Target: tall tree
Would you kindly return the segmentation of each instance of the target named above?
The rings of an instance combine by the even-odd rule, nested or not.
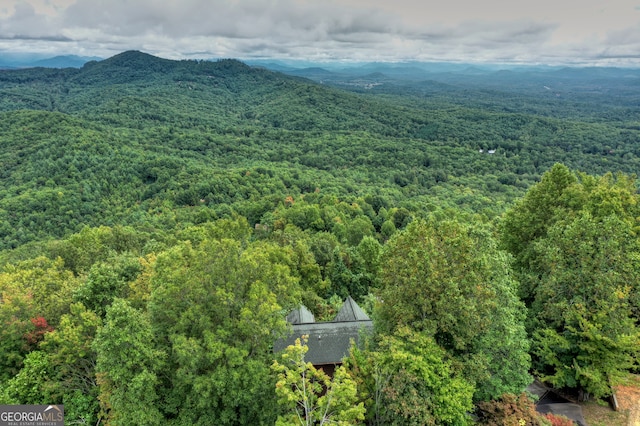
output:
[[[610,386],[626,372],[638,365],[638,348],[640,341],[636,303],[640,280],[640,244],[629,224],[613,215],[598,220],[588,212],[582,212],[575,219],[558,223],[549,229],[548,236],[536,245],[540,255],[540,264],[544,268],[537,286],[531,310],[535,360],[540,373],[557,386],[581,388],[596,396],[604,396],[611,392]]]
[[[123,299],[115,299],[107,311],[104,325],[98,332],[93,344],[97,355],[96,369],[100,386],[100,398],[103,409],[106,413],[107,424],[116,426],[137,425],[162,425],[162,415],[160,411],[160,400],[156,390],[159,380],[157,374],[167,355],[155,348],[153,331],[147,315],[133,308]]]
[[[316,369],[310,362],[305,362],[304,358],[308,348],[306,344],[308,336],[301,339],[296,339],[295,344],[286,348],[272,366],[273,371],[277,374],[278,378],[275,389],[280,408],[280,413],[276,421],[276,426],[298,426],[328,425],[332,424],[346,426],[359,424],[364,418],[365,408],[362,402],[357,403],[357,388],[356,383],[350,376],[344,366],[338,366],[333,377],[328,376],[322,369]]]
[[[289,251],[272,243],[258,242],[246,244],[227,239],[206,239],[195,248],[187,241],[158,256],[151,281],[150,316],[160,349],[170,355],[165,366],[160,394],[164,402],[163,411],[169,424],[196,425],[272,424],[275,419],[275,380],[270,370],[272,358],[271,348],[275,338],[286,331],[285,312],[299,302],[300,293],[298,282],[288,266],[291,262]]]
[[[637,236],[640,229],[640,207],[634,176],[608,174],[598,177],[572,172],[562,165],[556,165],[505,215],[501,230],[501,242],[517,259],[515,267],[524,284],[522,293],[529,307],[528,327],[534,342],[533,349],[535,365],[541,375],[558,386],[578,387],[598,396],[609,394],[612,383],[622,374],[637,364],[640,275],[640,247]]]
[[[61,401],[65,406],[65,419],[92,424],[97,423],[99,410],[98,401],[98,386],[96,380],[96,353],[92,346],[98,330],[103,325],[100,317],[80,303],[70,304],[70,312],[61,318],[59,326],[54,330],[46,334],[44,340],[39,347],[47,354],[51,369],[51,374],[49,378],[55,385],[55,391],[51,392],[57,401]]]
[[[529,371],[528,343],[524,327],[524,307],[516,295],[516,283],[510,274],[509,257],[497,249],[495,241],[486,230],[451,219],[439,221],[432,219],[428,221],[417,220],[410,223],[405,230],[393,236],[385,246],[380,263],[383,267],[380,274],[380,284],[377,295],[381,301],[377,313],[381,333],[388,334],[404,326],[434,339],[456,365],[463,370],[465,379],[476,385],[475,399],[494,398],[506,392],[518,393],[530,382]]]
[[[584,198],[580,190],[576,186],[578,179],[567,167],[561,164],[555,164],[550,170],[543,175],[540,183],[531,187],[524,197],[506,212],[501,223],[500,236],[501,245],[514,256],[514,267],[519,276],[520,284],[520,296],[528,304],[531,300],[535,285],[535,277],[531,277],[529,273],[535,267],[536,257],[533,251],[533,243],[546,236],[548,229],[551,225],[583,204]]]

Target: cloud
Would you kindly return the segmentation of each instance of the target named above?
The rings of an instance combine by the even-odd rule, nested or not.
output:
[[[19,34],[12,35],[8,35],[0,34],[0,40],[16,40],[29,41],[36,40],[34,41],[53,42],[70,42],[74,40],[64,36],[57,36],[53,35],[49,36],[38,36]]]
[[[24,47],[41,48],[48,40],[49,48],[106,56],[128,49],[138,49],[167,57],[265,57],[364,60],[401,60],[405,59],[473,61],[536,61],[575,62],[626,57],[633,60],[640,49],[640,14],[636,0],[610,0],[605,4],[598,0],[565,0],[561,9],[555,0],[538,0],[534,3],[509,0],[490,0],[479,2],[470,0],[424,1],[405,0],[184,0],[2,0],[11,3],[0,9],[0,40],[12,40]]]
[[[57,39],[63,40],[64,38],[57,30],[55,19],[43,14],[37,13],[33,5],[22,1],[15,4],[11,12],[6,12],[4,17],[0,19],[0,37],[7,39],[40,39],[53,41]]]

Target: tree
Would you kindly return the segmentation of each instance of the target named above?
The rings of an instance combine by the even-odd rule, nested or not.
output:
[[[357,246],[361,241],[364,237],[371,236],[375,234],[375,229],[371,221],[366,215],[360,215],[355,218],[348,221],[346,225],[347,244],[351,246]]]
[[[640,330],[637,326],[636,295],[639,289],[640,271],[637,266],[640,259],[640,245],[629,224],[613,215],[598,220],[587,212],[581,212],[575,219],[557,223],[548,230],[548,237],[536,244],[543,272],[538,283],[531,311],[536,365],[545,378],[559,387],[578,387],[598,397],[608,395],[611,391],[610,386],[639,363],[637,349],[640,342]]]
[[[468,414],[473,406],[472,401],[474,386],[462,378],[446,357],[445,351],[439,347],[432,337],[413,331],[406,327],[400,327],[394,336],[381,336],[374,348],[361,350],[353,348],[349,357],[345,360],[347,367],[358,382],[358,393],[365,401],[369,425],[459,425],[472,424]]]
[[[374,281],[374,278],[377,274],[380,264],[379,264],[382,247],[379,242],[372,237],[366,235],[360,242],[357,247],[357,252],[362,261],[365,274],[368,274],[370,283]]]
[[[385,241],[389,239],[396,231],[396,227],[393,221],[391,220],[385,220],[381,226],[380,233],[382,237]]]
[[[91,347],[97,331],[102,325],[100,317],[80,303],[70,304],[70,312],[61,318],[59,326],[51,332],[46,334],[44,340],[40,346],[41,350],[46,353],[51,369],[50,381],[56,385],[55,390],[51,392],[56,401],[61,401],[65,406],[65,417],[70,421],[78,421],[90,424],[95,424],[98,418],[98,386],[96,380],[96,351]]]
[[[531,187],[524,197],[505,213],[501,223],[500,240],[502,247],[514,256],[514,267],[520,275],[521,287],[520,294],[525,302],[530,302],[535,285],[527,273],[535,266],[536,257],[532,252],[534,242],[546,236],[548,227],[564,216],[571,213],[575,208],[583,203],[583,196],[579,195],[581,191],[576,186],[578,179],[567,167],[561,164],[555,164],[550,170],[543,175],[540,183]]]
[[[58,325],[60,318],[68,309],[68,300],[77,281],[69,271],[64,270],[61,259],[53,261],[44,257],[40,257],[11,265],[6,265],[0,275],[0,354],[0,382],[18,373],[22,365],[22,360],[29,351],[36,349],[46,333]]]
[[[246,244],[228,239],[206,239],[195,248],[188,242],[179,244],[166,252],[158,255],[150,283],[151,291],[148,308],[159,351],[170,354],[163,368],[159,395],[162,399],[164,416],[171,424],[198,425],[272,424],[275,419],[275,380],[270,371],[272,359],[271,347],[275,339],[286,332],[285,313],[300,301],[298,281],[291,273],[289,251],[272,243],[262,241]]]
[[[55,385],[49,381],[51,374],[51,367],[46,354],[40,351],[32,351],[25,356],[24,365],[17,375],[8,380],[6,387],[3,391],[4,395],[0,395],[0,399],[4,398],[7,400],[1,402],[7,404],[45,404],[49,403],[53,400],[52,393]]]
[[[25,290],[15,285],[15,283],[0,283],[0,295],[1,299],[0,308],[0,352],[2,355],[0,358],[0,383],[5,382],[18,373],[22,367],[22,362],[28,351],[24,336],[34,330],[34,324],[29,320],[34,314],[31,294],[23,292]]]
[[[144,234],[127,227],[113,227],[101,226],[96,228],[84,227],[79,233],[71,235],[68,239],[51,243],[48,249],[52,258],[63,258],[64,266],[78,275],[88,272],[92,265],[99,261],[104,261],[115,254],[129,251],[134,252],[139,251],[144,244]]]
[[[5,266],[0,274],[0,292],[5,286],[7,297],[14,297],[20,294],[29,295],[30,303],[33,309],[33,313],[44,318],[52,326],[57,326],[61,316],[68,312],[68,303],[74,289],[78,286],[79,280],[74,277],[72,273],[64,268],[64,264],[60,258],[53,260],[40,256],[36,258]],[[12,287],[11,293],[16,293],[9,295],[8,286]]]
[[[505,216],[502,226],[502,243],[516,258],[516,270],[523,282],[522,294],[529,307],[528,327],[533,340],[534,365],[543,377],[558,386],[576,387],[597,396],[610,394],[610,385],[622,374],[637,365],[640,274],[638,266],[640,247],[637,237],[639,229],[640,205],[633,176],[606,174],[600,177],[571,172],[565,166],[555,165]]]
[[[299,228],[293,225],[286,225],[283,229],[279,229],[272,232],[268,239],[277,243],[282,248],[281,253],[287,255],[278,260],[289,266],[292,274],[299,280],[300,287],[307,292],[313,292],[316,294],[322,294],[328,286],[328,283],[322,279],[321,269],[316,260],[313,252],[310,246],[312,242],[308,234],[304,232]]]
[[[104,262],[97,262],[91,266],[83,283],[74,290],[73,297],[74,301],[82,303],[89,309],[104,317],[107,307],[111,304],[112,300],[118,297],[123,298],[127,295],[129,289],[128,284],[134,280],[140,272],[142,267],[139,259],[128,254],[122,254],[113,256]]]
[[[155,348],[153,331],[147,315],[133,308],[124,299],[115,299],[107,311],[104,325],[98,332],[93,344],[97,355],[96,370],[100,386],[100,399],[102,407],[106,413],[108,425],[158,425],[162,423],[159,400],[156,388],[160,380],[157,374],[166,358],[165,354]]]
[[[464,372],[463,377],[476,386],[475,399],[486,399],[497,397],[506,392],[519,393],[530,381],[529,370],[528,343],[524,327],[525,309],[516,294],[517,286],[510,273],[509,256],[498,250],[495,242],[487,231],[475,226],[463,224],[454,219],[431,221],[414,220],[403,231],[393,236],[383,250],[381,261],[380,284],[375,294],[381,301],[376,311],[377,325],[383,334],[391,334],[403,326],[432,338],[444,349],[454,364]]]
[[[539,264],[540,252],[536,247],[548,240],[548,232],[555,224],[565,222],[574,218],[582,211],[588,211],[595,219],[613,215],[626,222],[637,232],[637,219],[640,215],[640,209],[634,177],[621,174],[613,175],[609,173],[599,177],[592,176],[582,173],[574,173],[562,164],[556,164],[542,176],[541,181],[530,188],[522,199],[506,212],[502,220],[499,233],[501,246],[514,256],[514,268],[521,282],[521,296],[527,305],[531,304],[536,288],[539,275],[543,272],[544,266]]]
[[[272,365],[272,369],[277,375],[278,380],[275,388],[281,412],[276,421],[276,425],[281,426],[300,425],[304,426],[336,424],[345,426],[359,424],[364,418],[365,409],[363,402],[357,403],[357,389],[355,381],[351,378],[344,366],[339,366],[335,371],[333,378],[304,360],[305,355],[308,350],[306,343],[309,336],[303,336],[303,340],[296,339],[295,344],[287,347],[280,356],[280,361],[276,360]]]
[[[326,278],[326,269],[333,257],[333,253],[336,247],[339,246],[339,242],[335,235],[328,232],[319,232],[311,235],[309,247],[314,257],[315,261],[320,268],[323,278]]]

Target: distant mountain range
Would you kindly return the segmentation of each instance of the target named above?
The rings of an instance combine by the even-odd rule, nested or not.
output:
[[[591,174],[621,171],[629,174],[640,170],[640,75],[639,70],[594,68],[516,71],[443,64],[370,64],[357,67],[313,66],[282,68],[278,72],[230,59],[215,61],[174,61],[130,50],[104,60],[87,62],[81,67],[49,68],[73,63],[60,58],[49,62],[32,58],[41,67],[0,71],[0,182],[0,250],[48,238],[60,238],[79,231],[86,225],[121,224],[149,228],[195,223],[237,212],[256,225],[287,196],[336,197],[354,202],[359,196],[383,197],[388,204],[422,212],[441,206],[452,206],[494,217],[558,161]],[[164,209],[179,212],[165,222]],[[400,79],[412,73],[420,79]]]
[[[52,57],[42,57],[41,55],[19,54],[2,54],[0,57],[0,69],[14,69],[40,67],[51,68],[81,68],[85,63],[96,60],[101,60],[104,58],[96,57],[89,57],[73,55],[64,55]]]
[[[416,61],[394,62],[317,62],[306,60],[250,59],[239,59],[246,64],[288,74],[314,79],[329,76],[335,77],[342,76],[359,77],[375,73],[379,73],[394,79],[421,81],[434,76],[453,75],[475,76],[492,74],[507,71],[514,72],[535,73],[560,72],[564,70],[582,70],[582,73],[611,76],[612,69],[619,73],[638,72],[633,68],[585,67],[572,67],[552,66],[533,64],[473,64],[462,62],[420,62]],[[94,56],[62,55],[51,57],[40,54],[18,53],[0,53],[0,69],[12,69],[37,67],[54,68],[80,68],[86,63],[92,61],[100,61],[105,58]],[[217,58],[202,58],[206,60],[217,60]]]

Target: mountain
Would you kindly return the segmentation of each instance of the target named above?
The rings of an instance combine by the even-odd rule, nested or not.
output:
[[[591,106],[595,103],[607,106],[607,116],[622,115],[630,118],[640,98],[640,70],[635,68],[589,67],[563,67],[499,64],[477,64],[424,62],[407,62],[403,63],[359,63],[348,66],[341,64],[328,65],[321,63],[311,67],[306,62],[304,67],[295,65],[277,70],[287,74],[300,76],[348,90],[360,91],[365,87],[379,93],[398,94],[404,97],[418,94],[439,95],[446,86],[445,97],[450,103],[487,108],[488,102],[510,111],[519,110],[524,102],[530,105],[527,111],[542,115],[550,114],[567,119],[580,110],[591,119],[598,119]],[[384,74],[384,83],[371,87],[366,84],[374,82],[371,75]],[[569,106],[570,114],[562,114]],[[320,64],[325,68],[319,71]],[[554,105],[561,103],[560,108]]]
[[[51,57],[46,57],[42,55],[30,54],[11,54],[3,53],[0,59],[0,69],[17,69],[38,67],[53,68],[80,68],[87,62],[100,60],[103,58],[95,57],[89,57],[73,55],[66,55]]]
[[[331,77],[335,77],[336,73],[325,69],[320,67],[310,67],[312,68],[307,68],[283,71],[288,74],[312,79],[314,80],[326,78]]]
[[[77,67],[0,70],[0,399],[16,403],[63,404],[68,424],[279,424],[295,418],[296,400],[313,400],[325,392],[346,412],[343,424],[353,424],[363,413],[363,400],[371,417],[396,422],[467,423],[474,401],[483,401],[474,412],[484,421],[516,404],[534,425],[533,402],[516,396],[531,380],[530,348],[544,372],[562,371],[562,383],[599,396],[609,391],[609,377],[620,377],[635,365],[638,311],[637,278],[639,204],[634,173],[640,168],[640,112],[637,107],[638,79],[631,70],[566,70],[421,69],[419,64],[391,64],[341,71],[333,67],[306,69],[307,76],[323,76],[322,83],[229,59],[213,61],[171,61],[135,50]],[[307,368],[324,386],[311,387],[311,397],[289,397],[304,365],[304,346],[289,347],[284,354],[273,353],[274,341],[286,334],[285,314],[303,303],[322,327],[335,318],[340,301],[353,297],[368,313],[374,308],[378,349],[351,354],[352,365],[376,367],[336,371],[332,383]],[[381,370],[389,380],[374,404],[359,384],[373,383]],[[536,318],[531,347],[526,336],[526,318]],[[622,360],[616,371],[602,369],[602,360]],[[568,374],[579,359],[590,374]],[[341,419],[324,409],[325,418]]]
[[[101,60],[103,58],[95,57],[84,57],[73,55],[65,55],[63,56],[57,56],[50,58],[43,59],[33,62],[32,66],[36,67],[59,68],[80,68],[88,62]]]
[[[0,71],[0,232],[0,248],[15,248],[30,242],[66,236],[87,226],[128,224],[139,229],[172,229],[213,218],[241,214],[253,225],[262,223],[285,197],[304,197],[309,200],[331,197],[364,206],[364,199],[377,199],[376,203],[421,214],[437,209],[456,208],[494,218],[557,161],[593,174],[611,171],[635,172],[640,167],[640,132],[634,100],[634,76],[608,86],[613,93],[628,85],[628,105],[601,89],[597,103],[561,98],[543,88],[540,96],[513,89],[501,91],[469,80],[444,83],[433,80],[401,82],[381,71],[351,76],[338,88],[229,59],[214,61],[172,61],[132,50],[101,61],[89,61],[80,68],[36,68]],[[527,76],[510,71],[499,78],[506,81]],[[331,70],[314,70],[318,73],[335,73]],[[530,79],[526,85],[540,84]]]

